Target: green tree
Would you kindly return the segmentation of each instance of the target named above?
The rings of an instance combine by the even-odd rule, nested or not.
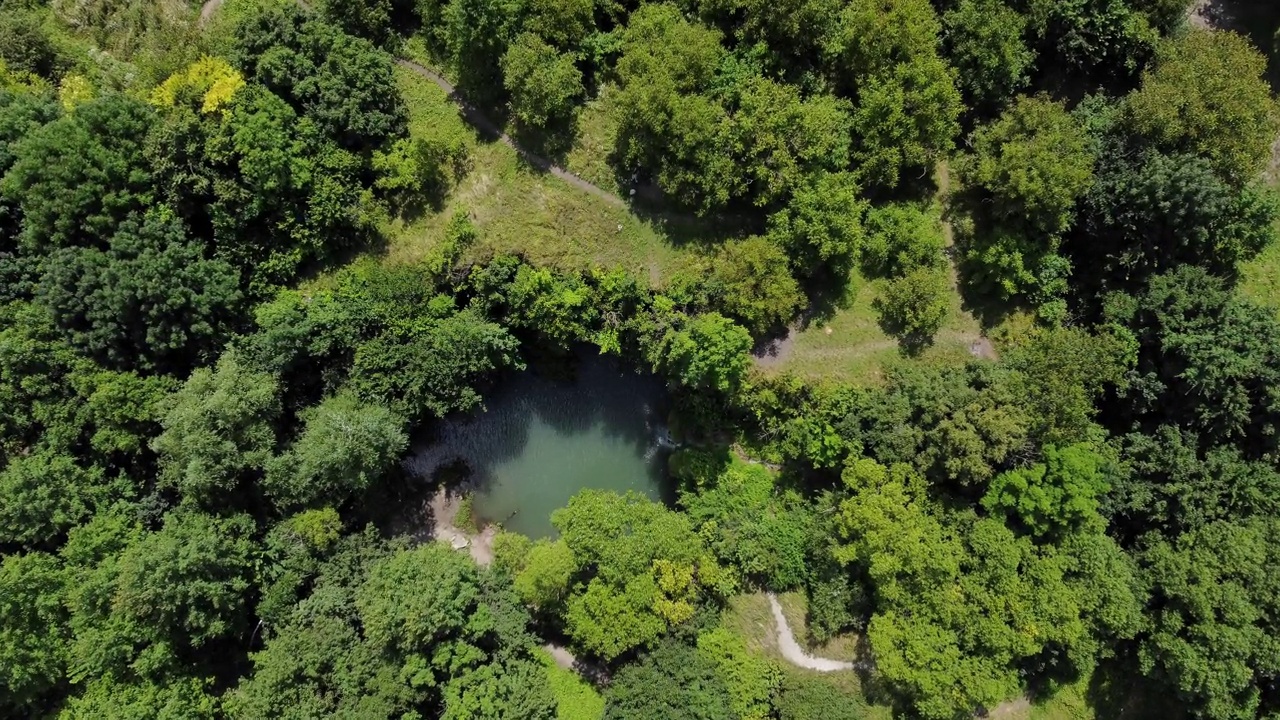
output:
[[[556,272],[549,268],[537,268],[522,262],[506,291],[506,300],[511,308],[510,324],[527,329],[544,338],[548,345],[562,347],[589,339],[592,333],[592,327],[599,318],[600,310],[590,288],[578,274]]]
[[[706,313],[691,318],[682,328],[669,330],[662,340],[663,348],[662,366],[673,376],[688,387],[728,392],[740,383],[750,363],[749,352],[752,343],[750,334],[743,328],[717,313]]]
[[[1088,670],[1093,666],[1099,628],[1113,628],[1131,637],[1136,628],[1107,623],[1109,618],[1125,617],[1124,607],[1133,608],[1132,583],[1115,592],[1100,586],[1115,579],[1095,574],[1123,569],[1088,552],[1088,562],[1017,536],[998,520],[977,518],[968,511],[949,513],[926,495],[923,478],[902,466],[887,468],[863,459],[847,466],[843,481],[851,493],[840,503],[834,557],[864,573],[875,605],[867,633],[880,675],[926,718],[951,718],[990,706],[1021,691],[1021,673],[1070,673]],[[1044,652],[1061,653],[1052,663]]]
[[[208,139],[197,137],[192,161],[178,162],[162,183],[169,201],[196,227],[212,226],[215,254],[240,269],[254,295],[264,295],[292,279],[303,261],[324,258],[337,249],[355,244],[369,232],[370,217],[365,160],[324,136],[283,98],[258,85],[251,84],[236,91],[226,105],[221,123],[197,123]],[[157,154],[183,160],[187,151],[165,148]],[[170,145],[188,142],[180,131]],[[199,171],[194,178],[188,177],[193,164]],[[160,159],[160,166],[175,163]]]
[[[1240,523],[1219,522],[1172,540],[1158,540],[1139,556],[1153,589],[1150,610],[1153,627],[1139,649],[1142,670],[1163,680],[1196,717],[1219,719],[1253,717],[1263,714],[1274,706],[1260,707],[1264,691],[1280,672],[1276,662],[1276,609],[1280,600],[1280,588],[1271,569],[1277,560],[1277,534],[1280,530],[1273,518]]]
[[[560,52],[533,33],[525,32],[516,37],[502,58],[503,83],[510,98],[509,103],[515,118],[529,129],[539,129],[552,125],[564,123],[572,119],[577,102],[584,93],[582,75],[572,55]]]
[[[163,376],[143,377],[131,372],[98,371],[80,381],[85,385],[80,393],[87,396],[85,409],[90,445],[94,452],[112,460],[143,454],[150,439],[160,434],[163,400],[180,385],[175,379]]]
[[[893,203],[870,208],[864,222],[866,236],[861,246],[860,263],[865,274],[880,277],[901,277],[919,268],[938,268],[945,265],[945,241],[940,220],[936,211],[929,207],[911,203]]]
[[[148,105],[122,94],[109,94],[78,107],[76,111],[36,129],[12,146],[14,162],[0,182],[0,195],[18,207],[23,220],[22,247],[28,253],[46,253],[63,246],[104,244],[128,215],[147,206],[151,200],[149,164],[144,153],[144,143],[155,116]]]
[[[856,85],[870,76],[882,75],[897,65],[936,55],[941,26],[936,13],[928,0],[855,0],[842,7],[834,33],[824,38],[826,54],[835,60],[846,84]]]
[[[1035,535],[1045,536],[1084,526],[1101,527],[1102,519],[1098,512],[1099,500],[1110,488],[1102,469],[1105,460],[1087,445],[1075,445],[1059,449],[1053,446],[1045,446],[1043,462],[1027,468],[1011,470],[995,477],[982,501],[983,507],[992,512],[1005,512],[1015,517]]]
[[[444,6],[441,16],[441,31],[444,41],[444,47],[459,80],[459,85],[467,91],[469,96],[490,105],[498,105],[502,99],[503,77],[501,61],[514,37],[521,29],[519,23],[523,15],[524,3],[513,0],[494,2],[487,0],[449,0]]]
[[[972,109],[983,111],[997,110],[1028,84],[1030,71],[1036,58],[1034,51],[1027,46],[1024,40],[1027,22],[1025,17],[999,0],[962,0],[943,15],[945,55],[957,71],[957,84],[967,105]]]
[[[475,567],[467,557],[441,544],[429,543],[412,550],[399,552],[377,562],[370,567],[368,577],[357,591],[355,601],[367,638],[377,647],[404,657],[432,648],[438,653],[450,653],[459,661],[465,662],[471,649],[466,646],[467,634],[483,628],[470,628],[481,594]]]
[[[259,82],[288,101],[296,111],[312,119],[326,135],[350,149],[361,150],[378,147],[404,133],[407,120],[404,102],[396,87],[392,59],[367,40],[348,35],[329,23],[308,18],[302,10],[290,3],[268,5],[247,14],[236,27],[232,59],[248,80]]]
[[[753,236],[744,239],[727,241],[721,248],[712,265],[708,282],[715,306],[740,323],[752,333],[758,335],[787,324],[804,303],[804,297],[798,285],[790,273],[787,256],[781,248],[766,237]]]
[[[746,720],[763,720],[772,716],[772,705],[780,677],[779,669],[768,659],[752,653],[747,648],[743,639],[726,628],[717,628],[697,636],[698,654],[715,669],[716,675],[728,690],[731,700],[730,705],[734,716]]]
[[[53,78],[62,63],[59,51],[46,29],[41,13],[13,6],[5,8],[5,13],[0,18],[0,61],[12,72],[28,73],[45,78]]]
[[[277,381],[271,376],[248,369],[235,352],[223,353],[214,370],[203,368],[196,370],[173,398],[161,424],[164,430],[151,444],[160,457],[162,482],[180,490],[184,497],[199,502],[225,501],[224,494],[235,490],[245,477],[264,468],[276,447],[275,424],[281,412]]]
[[[249,596],[258,552],[253,539],[254,523],[245,515],[216,518],[196,512],[182,511],[167,513],[161,530],[141,533],[122,518],[99,513],[92,522],[73,533],[64,551],[75,582],[67,600],[75,639],[72,648],[72,678],[136,675],[157,676],[176,670],[198,657],[200,650],[247,630]]]
[[[368,39],[376,45],[385,47],[392,44],[396,38],[393,22],[395,7],[393,0],[358,0],[354,1],[324,0],[320,5],[320,11],[323,16],[349,34]]]
[[[393,679],[399,669],[391,661],[361,639],[357,630],[341,618],[321,614],[313,619],[287,625],[269,639],[263,649],[252,654],[254,669],[223,701],[227,717],[250,719],[274,717],[295,720],[311,717],[372,712],[389,717],[412,710],[419,695],[399,686]]]
[[[853,134],[858,140],[852,155],[866,183],[889,187],[896,187],[903,171],[912,168],[928,168],[937,157],[951,150],[960,129],[958,118],[963,108],[954,79],[954,70],[936,56],[925,55],[916,59],[896,65],[881,75],[873,76],[861,84],[852,118]]]
[[[263,482],[264,490],[278,506],[307,505],[325,501],[338,503],[369,488],[393,468],[409,445],[404,419],[383,406],[363,404],[348,394],[338,394],[301,413],[303,431],[287,451],[269,462]]]
[[[1130,82],[1150,59],[1158,34],[1148,21],[1135,7],[1138,3],[1127,0],[1029,0],[1024,3],[1032,36],[1039,39],[1041,63],[1055,62],[1085,76],[1121,86]]]
[[[82,693],[71,698],[58,716],[61,720],[92,720],[105,717],[129,719],[155,718],[159,720],[213,720],[218,717],[219,699],[209,692],[210,681],[197,678],[177,678],[161,683],[122,683],[109,675],[88,681]]]
[[[17,159],[16,143],[36,129],[58,118],[62,111],[51,93],[19,92],[6,89],[0,80],[0,183],[6,173]],[[17,241],[22,226],[17,200],[5,195],[0,184],[0,252],[5,253],[3,268],[7,282],[13,286],[6,294],[7,298],[18,297],[18,291],[27,280],[23,276],[29,272],[18,258],[10,257],[17,249]],[[4,69],[0,67],[0,76]]]
[[[1215,274],[1231,277],[1242,262],[1249,260],[1276,239],[1275,224],[1280,209],[1272,192],[1253,183],[1239,189],[1219,178],[1208,159],[1186,155],[1170,155],[1148,150],[1136,162],[1126,157],[1109,158],[1084,202],[1082,227],[1071,239],[1072,257],[1097,284],[1106,283],[1112,290],[1139,287],[1149,277],[1185,264],[1200,265]]]
[[[728,133],[728,110],[717,99],[704,94],[710,90],[717,70],[726,56],[717,31],[686,19],[675,5],[661,3],[644,5],[632,15],[622,38],[622,53],[616,65],[621,87],[618,100],[620,122],[618,156],[625,166],[643,168],[652,173],[659,187],[676,201],[705,213],[744,193],[744,178],[734,165]]]
[[[33,712],[39,707],[41,698],[55,689],[64,681],[69,639],[66,610],[61,601],[62,590],[67,579],[57,559],[44,553],[7,554],[0,563],[0,707],[14,713]]]
[[[1168,537],[1199,529],[1215,521],[1272,516],[1279,512],[1280,474],[1268,460],[1252,460],[1245,454],[1250,450],[1228,445],[1206,445],[1198,434],[1170,424],[1158,426],[1148,433],[1130,432],[1119,441],[1121,458],[1128,470],[1115,478],[1107,506],[1114,519],[1114,532],[1129,541],[1155,530]]]
[[[537,542],[528,551],[521,564],[521,568],[514,579],[514,588],[526,602],[540,609],[556,609],[571,589],[572,579],[580,568],[571,548],[563,541],[550,542],[544,539]]]
[[[527,16],[524,22],[524,27],[558,48],[567,49],[576,48],[595,28],[595,4],[590,0],[529,0],[524,6]]]
[[[1149,139],[1157,147],[1166,151],[1192,153],[1208,159],[1221,176],[1237,185],[1251,181],[1263,168],[1271,141],[1280,129],[1280,116],[1263,76],[1267,62],[1244,37],[1234,34],[1194,30],[1161,45],[1154,69],[1145,74],[1141,89],[1129,96],[1126,103],[1127,120],[1133,131]]]
[[[812,518],[804,511],[802,499],[796,494],[776,491],[773,474],[763,466],[746,464],[734,459],[727,468],[708,476],[686,470],[691,458],[681,457],[680,463],[675,465],[676,475],[685,482],[679,493],[680,504],[693,522],[698,526],[709,547],[723,564],[735,568],[746,577],[774,590],[782,591],[800,587],[806,576],[806,551],[810,536]]]
[[[450,412],[470,410],[480,405],[481,397],[474,386],[482,377],[496,370],[517,365],[518,341],[503,327],[488,321],[474,310],[465,310],[434,322],[417,324],[404,331],[390,331],[359,345],[355,352],[350,381],[353,392],[365,402],[382,403],[406,418],[419,418],[429,413],[441,418]]]
[[[696,650],[668,639],[638,662],[626,665],[619,671],[606,691],[605,720],[648,720],[659,717],[675,720],[728,720],[736,716],[731,709],[731,698],[728,691],[716,675],[714,666]]]
[[[1180,24],[1186,17],[1193,4],[1191,0],[1134,0],[1133,7],[1145,13],[1153,25],[1164,32],[1169,32],[1178,28]]]
[[[971,142],[974,151],[959,168],[964,184],[982,191],[995,221],[1015,227],[1026,227],[1028,232],[1043,236],[1056,236],[1069,226],[1076,201],[1088,190],[1092,181],[1094,160],[1084,128],[1066,111],[1064,106],[1043,96],[1018,98],[996,122],[976,130]]]
[[[1137,360],[1124,401],[1109,406],[1107,418],[1116,428],[1151,431],[1161,425],[1173,425],[1199,436],[1203,448],[1234,444],[1249,460],[1269,456],[1276,446],[1275,429],[1280,421],[1280,400],[1269,389],[1280,366],[1274,360],[1280,328],[1273,313],[1233,294],[1223,281],[1193,266],[1153,278],[1140,297],[1114,296],[1108,306],[1108,320],[1128,326],[1137,341]]]
[[[52,447],[69,447],[77,441],[81,427],[77,415],[80,408],[73,379],[88,365],[62,338],[44,308],[28,303],[12,303],[0,307],[0,399],[0,435],[6,453],[18,453],[42,443]]]
[[[864,241],[863,217],[867,209],[867,202],[860,197],[860,189],[854,174],[847,172],[819,173],[806,177],[783,208],[769,216],[768,237],[785,250],[795,272],[806,277],[825,272],[837,277],[845,277]]]
[[[757,206],[775,206],[787,200],[806,178],[817,172],[838,172],[849,166],[850,124],[848,103],[828,94],[803,98],[795,87],[760,77],[751,77],[731,89],[735,98],[728,140],[735,154],[741,154],[738,171],[747,176],[747,191]]]
[[[72,456],[46,451],[11,458],[0,474],[0,541],[29,547],[53,543],[64,533],[87,517],[97,505],[110,500],[112,494],[100,468],[82,468]]]
[[[513,662],[488,664],[462,675],[444,688],[444,711],[440,716],[441,720],[555,720],[557,716],[555,700],[550,688],[546,672],[540,664],[530,660],[522,660]]]
[[[240,309],[239,274],[223,260],[206,259],[199,243],[188,240],[181,222],[161,211],[124,221],[112,236],[106,252],[93,248],[66,248],[52,254],[37,294],[72,342],[104,365],[118,369],[185,371],[194,360],[209,357],[225,339]]]
[[[696,605],[703,597],[722,593],[730,581],[710,556],[686,517],[633,493],[625,496],[603,491],[583,490],[572,498],[567,506],[553,513],[552,520],[579,567],[563,616],[569,636],[590,652],[611,661],[630,651],[651,645],[667,628],[683,625],[693,617]]]
[[[1096,404],[1109,386],[1121,385],[1134,359],[1135,350],[1122,333],[1106,329],[1096,333],[1077,327],[1057,327],[1034,331],[1018,346],[1004,356],[1005,364],[1014,372],[1009,378],[1010,391],[1021,407],[1025,408],[1031,420],[1030,435],[1036,443],[1064,445],[1080,443],[1099,438],[1099,429],[1094,422],[1098,412]]]
[[[224,698],[225,713],[231,718],[285,718],[292,720],[322,716],[354,717],[361,716],[395,717],[410,713],[437,699],[430,695],[436,684],[429,668],[419,675],[406,667],[405,658],[365,639],[360,630],[356,599],[373,565],[386,561],[395,551],[370,531],[338,537],[332,522],[337,517],[322,511],[309,511],[286,521],[268,536],[268,545],[276,559],[269,570],[274,586],[289,592],[270,591],[275,607],[264,619],[265,647],[251,655],[253,670]]]

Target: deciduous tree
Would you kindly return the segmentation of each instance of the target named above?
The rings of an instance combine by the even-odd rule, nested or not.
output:
[[[1235,184],[1249,183],[1262,169],[1271,142],[1280,127],[1280,116],[1263,76],[1266,60],[1242,37],[1233,33],[1192,30],[1182,37],[1162,43],[1154,69],[1145,74],[1141,88],[1127,98],[1127,120],[1134,131],[1150,139],[1155,146],[1165,151],[1192,153],[1208,159],[1222,177]]]
[[[225,493],[234,491],[243,479],[265,467],[275,449],[275,424],[281,411],[277,381],[272,376],[248,369],[235,352],[226,352],[219,360],[215,369],[202,368],[196,371],[173,397],[170,408],[161,423],[165,430],[151,444],[160,457],[162,481],[197,503],[225,499]]]

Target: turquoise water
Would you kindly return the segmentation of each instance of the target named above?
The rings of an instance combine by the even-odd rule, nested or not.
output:
[[[579,360],[573,381],[558,381],[527,372],[508,380],[486,401],[487,411],[444,422],[416,450],[409,466],[419,476],[431,476],[441,469],[463,466],[474,488],[474,508],[478,518],[536,538],[555,535],[549,515],[583,487],[625,491],[634,490],[656,500],[664,495],[667,448],[663,386],[656,378],[625,370],[610,359],[585,354]]]

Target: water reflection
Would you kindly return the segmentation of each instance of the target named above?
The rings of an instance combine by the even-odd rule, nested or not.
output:
[[[666,413],[664,388],[658,379],[627,370],[612,359],[584,353],[578,356],[573,381],[556,381],[528,371],[507,381],[486,403],[489,411],[444,421],[419,442],[406,465],[418,477],[434,477],[444,468],[465,467],[469,482],[475,489],[475,511],[483,521],[502,523],[505,527],[537,538],[554,534],[549,515],[583,487],[638,491],[654,499],[666,499],[665,465],[671,441],[664,425]]]

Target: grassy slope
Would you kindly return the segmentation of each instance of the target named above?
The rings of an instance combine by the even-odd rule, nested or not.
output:
[[[1240,287],[1245,296],[1280,312],[1280,243],[1273,243],[1258,256],[1243,266]]]
[[[605,701],[598,691],[574,671],[559,667],[549,653],[539,648],[537,655],[546,669],[550,685],[557,704],[557,720],[599,720],[604,716]]]
[[[411,133],[456,133],[464,135],[472,149],[473,167],[450,194],[444,206],[408,221],[396,220],[389,228],[388,260],[408,263],[423,258],[437,241],[455,209],[467,210],[481,230],[481,241],[471,251],[471,260],[502,252],[519,252],[536,262],[573,270],[621,266],[658,286],[701,253],[695,243],[681,244],[681,238],[697,234],[697,226],[676,228],[672,222],[637,214],[612,206],[525,165],[512,150],[499,143],[482,141],[459,117],[455,106],[437,86],[406,70],[397,69],[397,77],[411,111]],[[794,333],[791,352],[767,372],[791,371],[807,378],[873,384],[883,377],[885,367],[902,358],[896,340],[881,331],[873,304],[878,286],[855,276],[848,296],[831,318]],[[613,87],[605,86],[598,97],[587,104],[579,119],[577,140],[563,162],[567,169],[603,189],[625,196],[608,160],[615,144],[617,125]],[[960,308],[959,295],[954,295],[952,312],[934,345],[923,353],[924,362],[962,362],[969,358],[968,346],[980,337],[978,322]],[[419,47],[408,53],[419,60],[427,59]]]
[[[480,231],[481,240],[471,251],[475,258],[502,252],[521,253],[535,262],[573,270],[621,266],[660,287],[669,275],[694,256],[695,250],[679,247],[670,242],[664,221],[644,219],[623,208],[615,207],[524,164],[513,150],[500,143],[483,141],[458,115],[456,107],[433,83],[399,67],[396,75],[411,112],[411,133],[464,133],[472,149],[472,168],[450,194],[442,208],[430,210],[411,221],[397,220],[389,225],[387,256],[392,262],[411,262],[423,258],[437,242],[449,218],[458,208],[469,212]]]
[[[1270,0],[1214,0],[1223,12],[1227,27],[1242,32],[1269,58],[1268,78],[1274,91],[1280,90],[1280,54],[1277,50],[1275,33],[1280,24],[1280,4]],[[1274,244],[1242,267],[1240,288],[1247,297],[1280,311],[1280,245]],[[1273,148],[1273,154],[1266,178],[1273,187],[1280,185],[1280,140]]]

